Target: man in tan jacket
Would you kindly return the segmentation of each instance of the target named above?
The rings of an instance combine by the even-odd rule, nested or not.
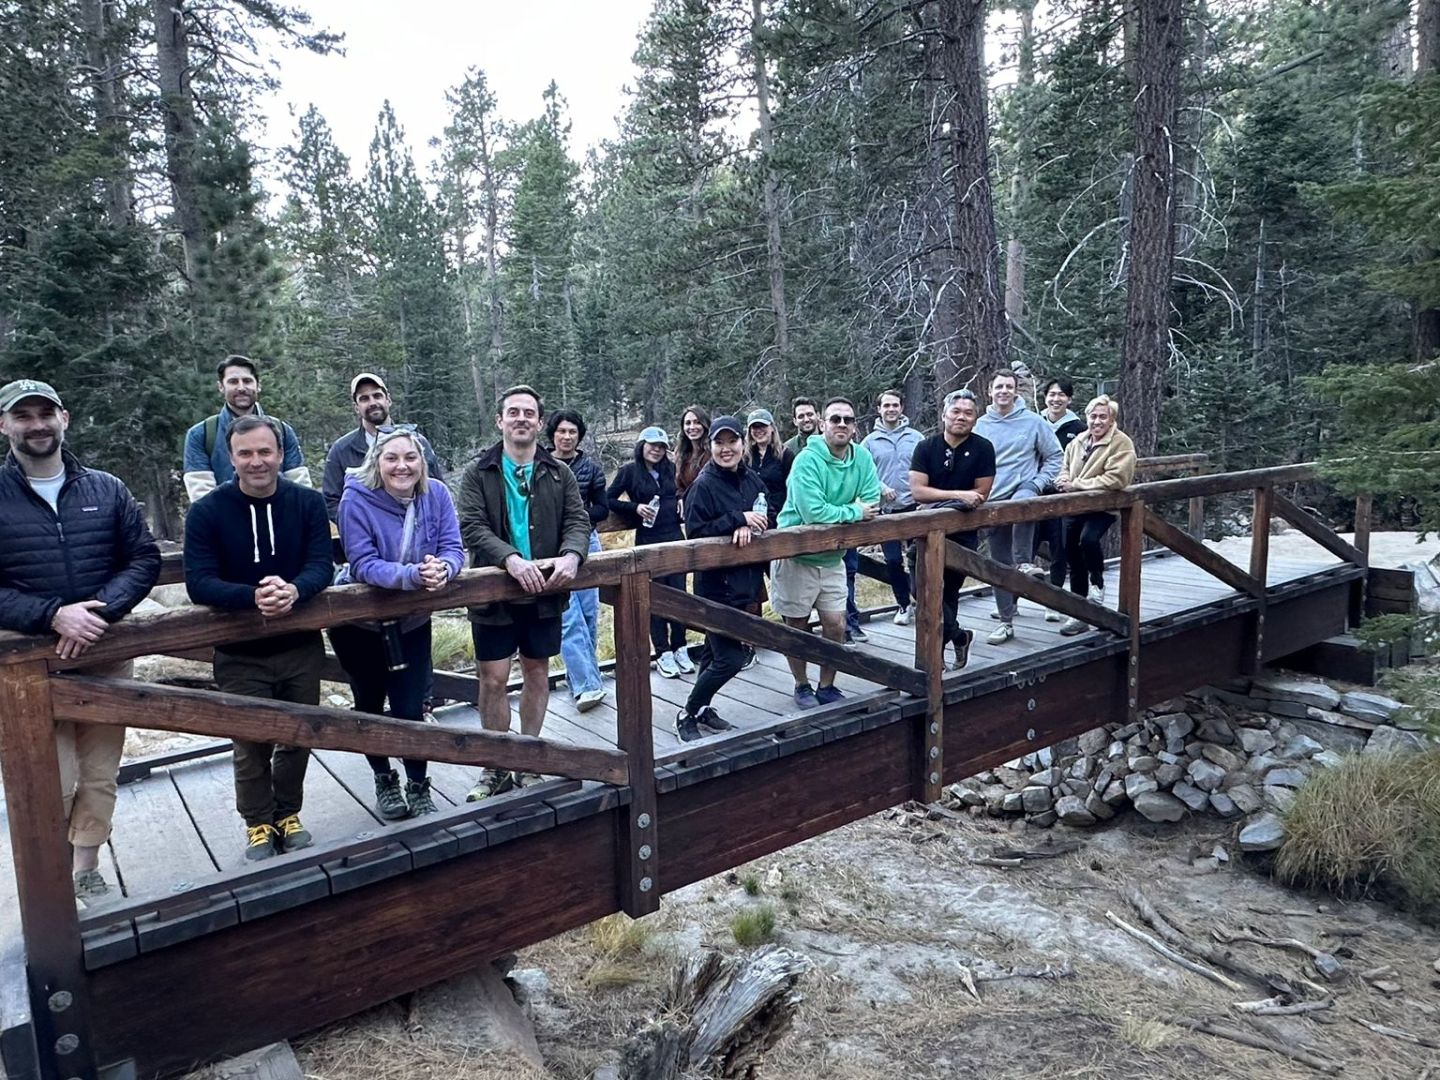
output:
[[[1117,428],[1118,405],[1106,395],[1091,400],[1086,410],[1087,434],[1073,439],[1065,451],[1064,463],[1055,485],[1059,491],[1120,490],[1132,483],[1136,464],[1136,454],[1132,440]],[[1066,550],[1071,579],[1071,591],[1082,597],[1088,596],[1093,585],[1097,603],[1105,603],[1103,537],[1116,519],[1113,513],[1099,512],[1076,515],[1067,519]],[[1083,621],[1071,617],[1060,629],[1061,635],[1072,636],[1089,629]]]

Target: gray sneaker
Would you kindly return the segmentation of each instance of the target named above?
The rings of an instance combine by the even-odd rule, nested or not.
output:
[[[97,868],[78,872],[73,875],[74,893],[77,899],[88,902],[92,902],[107,895],[109,891],[108,884]]]
[[[410,814],[410,810],[402,793],[397,772],[393,770],[374,774],[374,782],[377,811],[381,818],[392,821],[406,819]]]
[[[407,780],[405,790],[409,816],[418,817],[436,813],[437,809],[431,793],[430,781],[428,777],[420,781]]]
[[[664,678],[677,678],[681,673],[673,652],[666,651],[659,656],[656,662],[657,669]]]

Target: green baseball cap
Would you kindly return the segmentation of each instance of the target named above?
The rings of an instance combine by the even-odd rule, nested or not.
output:
[[[25,398],[38,397],[49,401],[59,408],[64,408],[62,400],[52,386],[42,381],[27,379],[19,379],[11,382],[0,388],[0,412],[7,412]]]

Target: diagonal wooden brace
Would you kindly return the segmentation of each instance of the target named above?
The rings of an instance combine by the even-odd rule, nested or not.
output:
[[[1012,568],[968,550],[948,539],[945,545],[945,562],[948,569],[966,574],[1044,606],[1121,636],[1130,634],[1129,620],[1124,615]]]

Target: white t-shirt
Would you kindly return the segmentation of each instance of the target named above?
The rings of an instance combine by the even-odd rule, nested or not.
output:
[[[65,479],[65,474],[63,470],[52,477],[44,478],[29,476],[25,477],[33,490],[50,505],[52,509],[58,514],[58,498]]]

